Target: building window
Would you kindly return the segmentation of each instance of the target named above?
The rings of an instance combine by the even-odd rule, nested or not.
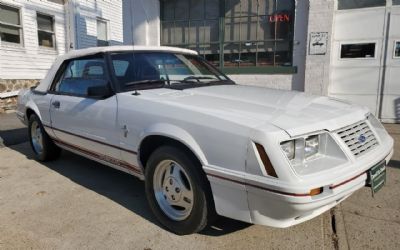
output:
[[[394,57],[396,58],[400,58],[400,41],[396,41],[395,44]]]
[[[37,13],[37,18],[38,38],[39,46],[44,47],[51,48],[55,48],[55,43],[54,22],[54,17],[49,15],[41,14]]]
[[[63,5],[65,4],[65,0],[49,0],[47,1],[51,2]]]
[[[102,19],[97,19],[97,46],[109,46],[108,35],[108,23],[106,20]]]
[[[341,47],[341,58],[344,59],[348,59],[367,58],[375,58],[375,50],[376,44],[374,43],[359,43],[357,44],[342,44]]]
[[[161,20],[162,18],[161,26],[162,25],[161,43],[165,45],[189,48],[197,51],[213,64],[218,65],[220,61],[220,36],[221,32],[219,23],[220,21],[220,5],[219,0],[167,0],[161,1],[162,7]]]
[[[206,59],[217,66],[224,67],[279,66],[292,66],[295,2],[294,0],[178,0],[162,0],[161,26],[161,43],[165,45],[189,48],[197,51]]]
[[[386,0],[339,0],[338,3],[338,8],[339,10],[352,9],[362,8],[377,7],[386,6]]]
[[[400,5],[400,0],[392,0],[392,4],[395,5]]]
[[[0,41],[2,42],[14,44],[21,44],[22,42],[22,27],[20,17],[20,11],[18,8],[14,8],[9,6],[3,5],[0,4]]]

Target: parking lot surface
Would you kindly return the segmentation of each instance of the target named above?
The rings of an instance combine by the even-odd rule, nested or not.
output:
[[[65,151],[59,160],[44,164],[35,161],[28,143],[6,146],[0,149],[0,249],[75,249],[79,248],[94,249],[247,249],[400,249],[400,169],[400,125],[389,125],[388,129],[396,140],[396,150],[393,160],[388,168],[388,183],[373,199],[369,188],[363,188],[334,209],[312,220],[288,229],[277,229],[244,223],[221,217],[213,225],[201,233],[187,236],[176,236],[163,229],[149,210],[144,193],[144,184],[134,177]]]

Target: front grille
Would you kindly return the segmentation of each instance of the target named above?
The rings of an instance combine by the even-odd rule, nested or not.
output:
[[[366,121],[363,121],[340,129],[336,132],[339,136],[352,152],[354,156],[358,157],[368,152],[374,148],[379,145],[377,140]]]

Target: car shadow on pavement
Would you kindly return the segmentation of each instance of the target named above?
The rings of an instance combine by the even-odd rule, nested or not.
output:
[[[238,231],[245,229],[253,224],[251,224],[235,220],[225,217],[219,216],[214,223],[199,233],[199,234],[216,237],[225,235]]]
[[[16,128],[18,129],[5,130],[1,130],[0,128],[0,148],[5,146],[7,147],[18,144],[24,142],[26,142],[28,139],[28,133],[26,128]]]
[[[163,227],[156,219],[153,215],[147,202],[145,194],[144,183],[137,178],[128,174],[64,150],[63,151],[61,157],[55,161],[40,164],[64,176],[77,184],[82,186],[110,199],[111,200],[121,205],[150,222],[160,227]],[[202,235],[215,236],[220,236],[232,233],[241,230],[250,226],[251,224],[246,223],[219,216],[214,223],[201,232]],[[24,155],[29,159],[35,159],[28,143],[17,145],[10,147],[10,148]]]
[[[396,160],[392,160],[388,163],[388,167],[400,169],[400,161]]]

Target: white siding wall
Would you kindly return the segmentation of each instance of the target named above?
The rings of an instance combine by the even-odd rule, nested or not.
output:
[[[44,0],[0,0],[0,3],[20,8],[20,14],[23,26],[22,45],[20,46],[5,45],[0,43],[0,79],[41,79],[43,78],[57,56],[65,53],[69,48],[69,43],[67,28],[66,10],[70,7],[69,11],[73,11],[70,17],[74,19],[71,23],[74,27],[71,28],[71,42],[74,49],[80,49],[90,47],[97,46],[97,26],[96,19],[99,17],[108,20],[108,37],[110,41],[110,45],[119,45],[123,43],[122,4],[122,0],[70,0],[66,6],[48,1]],[[56,49],[41,48],[38,44],[36,13],[38,12],[50,15],[55,16]]]
[[[77,44],[73,47],[79,49],[97,46],[97,18],[99,17],[108,21],[108,38],[110,41],[110,45],[119,45],[123,44],[122,0],[80,0],[76,2],[75,12],[77,35]]]
[[[46,1],[36,0],[0,0],[0,3],[12,6],[19,7],[23,26],[22,37],[23,44],[20,46],[13,46],[0,44],[0,79],[42,79],[58,54],[63,54],[66,48],[65,43],[65,23],[64,6],[62,5]],[[36,13],[38,12],[48,14],[55,17],[56,49],[40,48],[38,44]]]

